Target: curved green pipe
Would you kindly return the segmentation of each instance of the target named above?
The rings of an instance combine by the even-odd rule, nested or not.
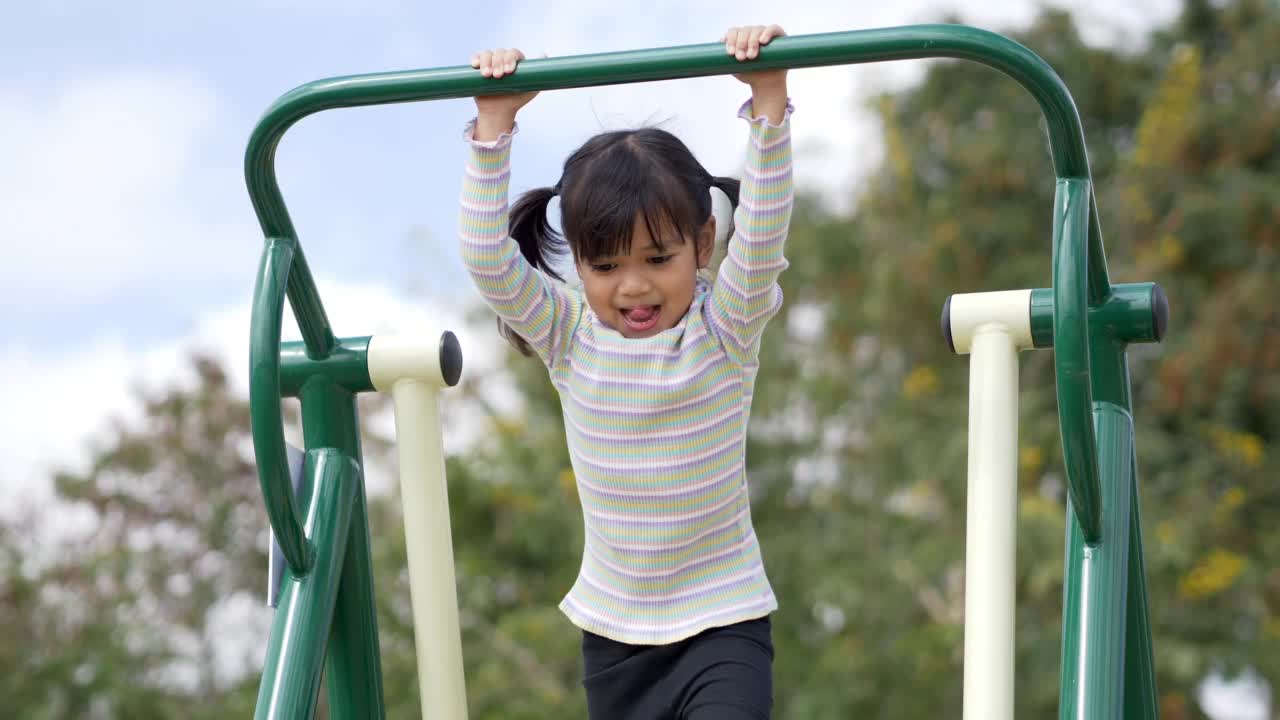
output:
[[[280,404],[280,340],[286,282],[294,256],[294,244],[271,239],[266,245],[255,284],[250,346],[250,406],[253,443],[268,519],[290,569],[295,577],[304,577],[310,570],[313,552],[303,531],[296,500],[290,483]]]
[[[523,61],[519,73],[499,79],[485,78],[469,66],[345,76],[309,82],[284,94],[268,109],[253,131],[244,157],[248,189],[265,236],[297,244],[296,233],[279,189],[274,169],[275,152],[284,133],[301,118],[325,109],[465,97],[500,92],[559,89],[728,74],[742,71],[742,63],[727,55],[719,42],[699,45]],[[970,60],[1002,71],[1023,86],[1039,103],[1046,119],[1055,170],[1058,176],[1088,178],[1090,173],[1081,124],[1071,95],[1053,69],[1033,52],[1000,34],[961,25],[921,25],[785,37],[772,41],[751,64],[757,69],[814,67],[906,59],[949,57]],[[331,347],[331,333],[304,259],[297,259],[290,296],[310,354],[320,359]],[[1096,230],[1089,233],[1090,299],[1096,304],[1108,295],[1109,285],[1101,236]]]
[[[956,25],[922,25],[786,37],[771,42],[751,64],[754,69],[799,68],[907,59],[948,57],[970,60],[1002,71],[1023,86],[1039,103],[1046,119],[1054,167],[1060,179],[1081,181],[1084,228],[1063,235],[1061,252],[1055,251],[1055,314],[1056,354],[1072,374],[1058,385],[1064,434],[1086,437],[1065,454],[1074,503],[1082,504],[1086,534],[1096,538],[1095,507],[1097,480],[1096,443],[1088,410],[1092,405],[1087,358],[1087,305],[1101,305],[1111,293],[1081,123],[1072,98],[1057,74],[1036,54],[1008,38],[976,28]],[[301,118],[324,109],[474,96],[480,94],[581,87],[728,74],[741,71],[743,65],[725,53],[720,43],[525,61],[519,73],[494,81],[468,66],[338,77],[305,84],[281,96],[267,111],[252,133],[244,159],[249,193],[270,248],[285,245],[293,251],[286,278],[271,277],[284,282],[309,358],[323,360],[338,347],[278,186],[274,165],[276,149],[285,132]],[[300,540],[287,475],[279,418],[280,379],[278,330],[283,310],[282,292],[261,290],[255,294],[253,367],[254,429],[262,482],[271,521],[292,568],[306,567],[305,538]],[[1072,211],[1073,228],[1078,227],[1079,213]],[[258,331],[274,325],[276,335]],[[1058,264],[1058,256],[1072,259]]]
[[[1097,446],[1093,421],[1093,394],[1090,379],[1088,309],[1085,246],[1082,241],[1088,230],[1091,188],[1088,179],[1059,179],[1055,196],[1053,238],[1055,375],[1060,418],[1060,428],[1069,493],[1086,544],[1096,544],[1101,538],[1101,495]]]

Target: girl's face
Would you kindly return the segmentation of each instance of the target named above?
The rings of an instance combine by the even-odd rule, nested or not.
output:
[[[662,250],[656,246],[642,217],[637,217],[633,227],[629,254],[578,260],[576,264],[588,304],[603,323],[629,338],[649,337],[674,327],[685,315],[693,300],[698,270],[709,264],[714,248],[715,218],[711,217],[695,237],[683,237],[671,230],[671,236],[662,237]]]

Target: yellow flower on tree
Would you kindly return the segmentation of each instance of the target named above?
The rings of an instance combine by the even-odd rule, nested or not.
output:
[[[1216,549],[1179,580],[1179,594],[1190,600],[1199,600],[1215,595],[1231,587],[1244,569],[1244,559],[1239,555],[1228,550]]]

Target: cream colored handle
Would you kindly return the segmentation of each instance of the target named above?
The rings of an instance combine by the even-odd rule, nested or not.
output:
[[[421,703],[424,719],[465,720],[467,711],[454,562],[437,387],[417,379],[407,378],[395,381],[391,390],[394,406],[411,597],[413,611]]]
[[[1021,290],[958,294],[951,295],[946,306],[948,314],[946,330],[954,352],[961,354],[970,354],[975,335],[982,326],[992,323],[999,323],[1010,334],[1016,347],[1020,349],[1029,349],[1033,347],[1031,320],[1031,306],[1032,290]]]
[[[1012,720],[1014,705],[1014,658],[1018,421],[1018,367],[1016,331],[1001,323],[980,324],[972,334],[968,438],[967,525],[963,689],[963,717],[967,720]]]

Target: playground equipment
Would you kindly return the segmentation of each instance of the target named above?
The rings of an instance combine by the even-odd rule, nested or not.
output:
[[[285,566],[258,698],[256,718],[291,718],[313,715],[323,672],[333,718],[381,718],[384,711],[355,395],[386,390],[394,395],[397,435],[414,437],[399,447],[423,717],[464,718],[466,711],[446,487],[441,456],[437,391],[458,381],[462,354],[452,333],[339,338],[333,333],[275,179],[274,152],[287,128],[311,113],[343,107],[730,74],[743,68],[716,43],[704,45],[525,61],[519,73],[494,81],[467,66],[343,77],[305,84],[278,98],[255,128],[245,153],[248,189],[266,240],[255,288],[251,335],[251,404],[254,444],[268,517]],[[1030,92],[1044,110],[1058,186],[1053,209],[1053,288],[955,296],[943,308],[943,330],[954,351],[971,354],[969,518],[967,558],[964,711],[969,720],[1013,718],[1013,580],[1018,350],[1053,347],[1069,499],[1060,718],[1154,720],[1158,716],[1141,546],[1126,345],[1161,340],[1169,315],[1163,293],[1153,284],[1110,284],[1081,125],[1070,94],[1053,70],[1033,52],[1002,36],[964,26],[924,25],[779,38],[761,50],[755,69],[796,68],[935,57],[970,59],[1006,73]],[[280,407],[281,397],[300,398],[306,451],[298,490],[291,485]],[[302,334],[302,342],[280,343],[286,295]]]

